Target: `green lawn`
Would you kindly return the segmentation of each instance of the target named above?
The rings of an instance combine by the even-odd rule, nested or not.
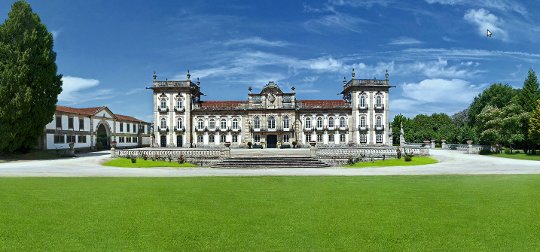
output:
[[[375,167],[398,166],[408,166],[423,165],[437,163],[438,161],[437,160],[430,157],[424,156],[413,156],[412,161],[406,162],[403,157],[400,159],[394,159],[378,160],[371,162],[360,162],[356,163],[353,165],[347,165],[344,167],[351,168]]]
[[[149,159],[145,160],[141,158],[137,158],[137,162],[132,164],[131,159],[123,158],[116,158],[105,162],[101,165],[108,166],[128,168],[141,168],[164,167],[172,167],[181,168],[196,167],[196,165],[190,163],[186,163],[180,164],[175,161],[170,162],[166,161],[153,161]]]
[[[177,251],[317,251],[340,250],[360,251],[367,250],[392,251],[447,250],[454,251],[534,251],[540,247],[540,175],[492,175],[488,176],[389,176],[367,177],[217,177],[195,178],[0,178],[0,251],[26,251],[30,250],[63,251],[122,251],[126,250]]]
[[[498,157],[510,158],[512,159],[531,160],[535,160],[540,161],[540,156],[539,154],[535,155],[529,155],[522,152],[517,154],[516,153],[512,154],[496,153],[498,154],[490,154],[490,155]]]

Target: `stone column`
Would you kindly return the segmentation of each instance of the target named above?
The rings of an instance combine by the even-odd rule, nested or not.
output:
[[[433,139],[431,139],[431,148],[434,149],[435,149],[435,140]]]
[[[441,147],[443,149],[447,149],[448,147],[446,143],[446,141],[447,140],[443,139],[440,141],[442,142]]]

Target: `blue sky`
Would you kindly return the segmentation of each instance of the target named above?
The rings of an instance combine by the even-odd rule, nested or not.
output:
[[[190,69],[193,79],[200,77],[205,100],[243,100],[247,98],[247,88],[251,85],[257,90],[269,81],[276,81],[285,91],[295,84],[298,99],[338,99],[343,77],[351,78],[351,69],[355,67],[357,78],[384,78],[385,69],[389,70],[391,84],[398,87],[391,90],[391,111],[393,115],[400,113],[410,116],[422,113],[444,112],[452,114],[466,108],[475,95],[492,83],[501,82],[520,88],[530,67],[540,72],[540,18],[537,14],[540,9],[540,1],[478,0],[426,0],[410,1],[386,0],[270,1],[168,1],[50,0],[44,1],[28,0],[31,5],[54,35],[59,72],[64,75],[64,90],[60,97],[59,104],[78,107],[107,105],[114,112],[151,120],[152,108],[152,93],[144,88],[151,85],[154,69],[160,79],[186,79],[186,70]],[[5,19],[13,1],[0,1],[0,19]],[[486,28],[493,32],[491,39],[485,36]]]

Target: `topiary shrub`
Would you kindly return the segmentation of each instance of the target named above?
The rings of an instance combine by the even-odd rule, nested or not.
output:
[[[401,149],[399,148],[397,148],[397,159],[401,159],[402,155]]]
[[[178,156],[177,161],[180,165],[181,164],[185,163],[185,157],[184,159],[183,155],[179,155],[181,156]]]
[[[148,159],[148,155],[147,154],[143,154],[142,157],[145,161]]]
[[[512,149],[508,148],[504,148],[503,152],[505,153],[503,154],[512,154]]]
[[[130,159],[131,159],[131,163],[136,163],[137,159],[135,156],[131,156]]]
[[[405,155],[404,157],[404,161],[407,162],[408,162],[412,161],[412,155]]]
[[[347,164],[350,165],[354,165],[355,163],[355,159],[351,156],[350,155],[347,161]]]
[[[249,149],[253,148],[252,147],[252,142],[248,142],[247,144]]]

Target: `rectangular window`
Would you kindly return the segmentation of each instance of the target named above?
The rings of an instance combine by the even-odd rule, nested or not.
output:
[[[317,134],[317,142],[323,142],[323,138],[322,134]]]
[[[289,142],[289,136],[290,135],[286,134],[284,135],[283,136],[283,141],[285,142]]]
[[[220,136],[220,142],[224,143],[225,141],[226,143],[226,135],[222,134]]]
[[[61,129],[62,127],[62,117],[60,116],[56,116],[56,128],[57,128]]]
[[[378,143],[382,143],[383,142],[383,138],[382,134],[377,134],[376,137],[376,142]]]
[[[138,138],[137,137],[133,137],[133,143],[138,143]]]
[[[307,143],[311,142],[311,134],[307,134],[306,137],[306,142],[309,142]]]
[[[360,134],[360,143],[367,143],[367,135],[365,134]]]
[[[340,134],[340,142],[344,143],[346,140],[345,134]]]
[[[60,135],[56,134],[58,135],[54,135],[54,143],[57,144],[63,144],[65,143],[64,139],[64,135]]]
[[[79,119],[79,131],[84,131],[84,119]]]
[[[68,129],[74,129],[74,119],[73,117],[69,117],[68,120]]]
[[[127,131],[125,132],[130,132],[130,125],[131,124],[127,123]]]
[[[238,135],[234,134],[232,137],[232,142],[237,143],[238,141]]]
[[[329,143],[334,143],[335,141],[334,135],[333,134],[329,134],[328,139],[329,137]]]
[[[76,141],[76,139],[74,135],[68,135],[67,138],[67,143],[71,143],[71,142],[75,143]]]
[[[260,141],[260,135],[255,135],[254,137],[254,141],[257,143],[261,142]]]
[[[197,138],[197,142],[199,143],[203,143],[203,135],[198,135]]]
[[[215,141],[215,135],[214,134],[210,134],[209,137],[209,143],[214,143]]]
[[[84,135],[81,136],[80,134],[78,137],[78,143],[84,143],[88,142],[86,141],[87,137]]]
[[[123,123],[119,123],[120,125],[120,132],[123,132]]]

